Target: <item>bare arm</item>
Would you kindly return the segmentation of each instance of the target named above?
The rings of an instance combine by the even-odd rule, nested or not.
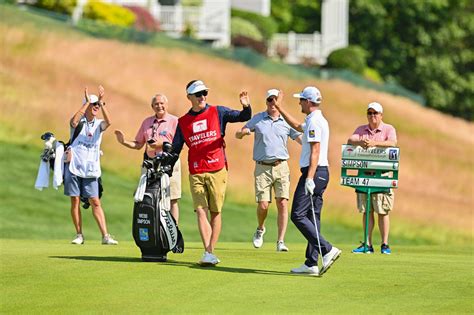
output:
[[[136,141],[131,141],[125,140],[125,136],[121,130],[117,130],[117,128],[114,132],[118,142],[126,147],[131,148],[129,149],[134,149],[138,150],[142,148],[144,145],[143,143],[139,143]]]
[[[85,102],[81,107],[73,116],[70,121],[70,125],[72,128],[76,128],[81,118],[85,113],[90,103],[87,86],[86,88],[85,86],[84,95],[85,93]]]
[[[302,135],[299,136],[294,140],[301,145],[302,145]]]
[[[104,123],[102,125],[102,129],[105,130],[111,125],[110,116],[108,111],[105,105],[106,105],[104,101],[103,100],[105,93],[103,86],[100,85],[99,88],[99,97],[98,95],[99,100],[99,104],[101,104],[101,108],[104,119]]]
[[[307,176],[308,179],[313,179],[315,175],[319,160],[320,150],[320,143],[318,142],[310,142],[311,151],[310,158],[310,163]]]
[[[298,121],[282,107],[283,96],[283,92],[280,90],[277,98],[274,102],[275,102],[275,106],[288,124],[293,128],[298,131],[301,132],[303,131],[302,124],[302,123]]]

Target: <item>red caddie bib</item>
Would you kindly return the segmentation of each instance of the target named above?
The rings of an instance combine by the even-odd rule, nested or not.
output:
[[[209,106],[205,111],[195,116],[188,113],[179,119],[178,123],[183,135],[185,141],[189,149],[188,160],[189,170],[190,174],[196,174],[221,170],[226,166],[224,147],[224,140],[221,134],[221,131],[218,114],[217,107],[213,106]]]

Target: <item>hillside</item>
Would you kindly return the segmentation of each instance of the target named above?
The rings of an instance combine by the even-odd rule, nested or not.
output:
[[[332,179],[326,197],[326,208],[350,220],[359,221],[360,217],[355,211],[355,197],[350,188],[339,186],[340,146],[357,126],[366,122],[365,105],[375,99],[384,105],[384,121],[396,126],[401,150],[400,187],[397,192],[393,221],[402,220],[434,233],[442,226],[470,236],[472,226],[473,186],[474,172],[472,160],[474,139],[474,125],[422,107],[403,98],[355,87],[345,82],[317,80],[298,81],[286,79],[284,72],[279,76],[269,76],[237,63],[177,49],[144,46],[91,38],[70,30],[58,30],[58,26],[29,22],[29,14],[21,13],[24,19],[12,18],[3,13],[0,22],[0,126],[0,140],[10,142],[21,143],[41,149],[39,136],[46,130],[54,131],[60,139],[67,139],[67,120],[80,107],[84,85],[94,91],[99,83],[106,88],[106,98],[114,128],[122,129],[129,137],[133,137],[143,118],[151,113],[149,105],[151,96],[158,92],[166,93],[170,102],[170,112],[179,116],[189,109],[185,93],[185,83],[200,77],[210,88],[209,102],[239,109],[238,94],[241,89],[247,89],[251,96],[254,113],[264,110],[265,90],[274,87],[282,89],[286,95],[285,103],[292,113],[303,119],[296,101],[290,95],[308,85],[316,85],[323,92],[323,110],[331,126],[330,162]],[[237,140],[232,136],[241,124],[228,125],[226,138],[230,168],[229,176],[229,198],[246,203],[253,203],[253,184],[252,139]],[[103,147],[104,153],[103,166],[110,171],[136,177],[142,153],[125,149],[116,142],[112,131],[104,134]],[[291,154],[292,182],[296,183],[299,173],[298,166],[299,146],[291,142],[290,147]],[[184,173],[183,178],[186,187],[187,177]],[[393,230],[400,228],[394,223]]]

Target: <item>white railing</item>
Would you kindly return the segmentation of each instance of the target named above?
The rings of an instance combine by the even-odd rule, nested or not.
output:
[[[230,4],[228,0],[206,0],[201,7],[184,7],[180,5],[172,6],[160,6],[157,13],[161,29],[171,35],[180,36],[187,30],[192,32],[196,38],[203,40],[213,41],[216,46],[228,46],[230,43]]]
[[[275,34],[269,46],[268,54],[271,56],[278,56],[283,57],[284,62],[291,64],[296,64],[305,62],[311,62],[319,64],[325,64],[330,53],[337,49],[347,47],[348,43],[348,0],[323,0],[322,9],[321,33],[316,32],[312,34],[298,34],[291,32],[287,34]]]

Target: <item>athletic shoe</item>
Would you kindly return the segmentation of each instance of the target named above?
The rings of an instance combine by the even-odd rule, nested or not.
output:
[[[105,245],[118,245],[118,241],[115,240],[110,234],[106,234],[102,239],[102,244]]]
[[[277,244],[276,250],[279,252],[288,252],[289,249],[288,248],[284,243],[284,241],[278,241]]]
[[[84,244],[84,238],[82,234],[77,234],[75,238],[73,239],[71,243],[73,244],[80,245]]]
[[[213,266],[219,263],[220,261],[215,255],[206,251],[205,251],[201,259],[198,263],[203,266]]]
[[[307,265],[303,264],[300,267],[291,269],[291,273],[299,274],[303,274],[313,276],[319,276],[319,271],[317,266],[308,267]]]
[[[323,266],[320,273],[321,275],[325,273],[340,256],[342,252],[341,250],[333,246],[330,252],[323,256],[322,260],[323,264]]]
[[[381,253],[384,254],[391,254],[391,250],[388,244],[382,244],[381,247]]]
[[[359,247],[353,250],[352,249],[352,253],[357,254],[372,254],[374,253],[374,249],[372,245],[369,245],[367,249],[367,252],[364,251],[364,244],[362,243]]]
[[[264,235],[266,231],[265,227],[262,228],[264,229],[261,229],[257,228],[255,233],[253,237],[253,244],[255,248],[260,248],[263,244],[263,235]]]

